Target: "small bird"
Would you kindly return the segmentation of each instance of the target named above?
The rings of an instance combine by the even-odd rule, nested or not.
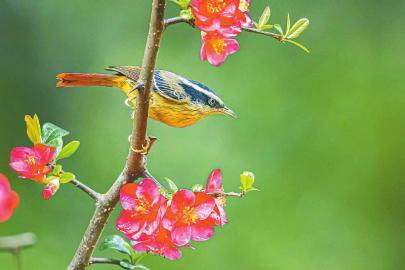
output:
[[[150,97],[149,117],[170,126],[179,128],[190,126],[208,115],[217,114],[229,115],[236,118],[236,114],[232,110],[225,106],[224,102],[208,87],[198,82],[164,70],[154,70],[153,87]],[[58,82],[56,87],[95,86],[104,86],[117,88],[123,91],[132,105],[135,107],[137,91],[135,91],[137,86],[141,68],[137,66],[121,66],[119,67],[110,67],[105,70],[116,72],[116,74],[78,73],[62,73],[57,75]]]

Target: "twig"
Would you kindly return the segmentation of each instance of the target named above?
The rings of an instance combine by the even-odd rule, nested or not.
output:
[[[91,258],[90,263],[90,265],[95,264],[111,264],[121,266],[121,261],[116,259],[104,258]]]
[[[78,180],[76,179],[75,179],[71,181],[71,183],[83,191],[96,201],[97,201],[101,198],[101,194],[95,191]]]
[[[220,197],[238,197],[240,198],[244,196],[246,194],[242,192],[213,192],[211,193],[207,193],[207,194],[217,198]]]
[[[194,27],[194,25],[192,21],[191,20],[178,16],[180,17],[175,17],[167,19],[164,20],[164,22],[165,28],[166,28],[171,25],[179,23],[187,23],[192,26]]]
[[[279,41],[282,41],[283,38],[282,35],[277,34],[270,32],[262,31],[254,28],[246,27],[242,27],[243,30],[247,32],[250,32],[267,36],[269,36]],[[167,19],[165,19],[165,28],[166,28],[171,25],[173,25],[179,23],[186,23],[192,26],[194,26],[194,22],[192,20],[184,18],[180,16],[179,17],[175,17]]]
[[[153,74],[154,70],[161,37],[164,30],[164,13],[166,4],[166,0],[153,0],[150,24],[140,77],[139,81],[141,82],[143,87],[139,91],[136,109],[136,115],[134,119],[131,144],[126,164],[123,170],[106,194],[101,195],[90,223],[74,256],[67,270],[84,270],[90,264],[90,260],[96,245],[112,211],[115,207],[119,199],[119,193],[122,186],[127,183],[135,181],[138,177],[142,176],[145,170],[146,156],[140,153],[135,152],[130,149],[141,149],[145,143],[149,103],[149,99],[152,83]]]

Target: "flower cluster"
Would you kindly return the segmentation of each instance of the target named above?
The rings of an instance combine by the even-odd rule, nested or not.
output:
[[[165,257],[172,260],[178,260],[181,256],[180,247],[185,247],[192,248],[189,241],[207,241],[214,235],[214,226],[222,226],[227,223],[224,209],[225,201],[221,196],[212,196],[210,193],[218,194],[223,192],[221,171],[218,169],[212,172],[208,178],[206,188],[194,191],[184,189],[176,191],[170,200],[160,193],[160,189],[156,183],[151,179],[144,179],[138,184],[133,183],[127,184],[121,189],[120,200],[123,210],[116,224],[117,229],[123,233],[126,237],[132,241],[134,250],[138,252],[151,252]]]
[[[200,56],[203,61],[208,60],[208,62],[215,66],[219,66],[226,60],[227,56],[236,52],[239,48],[239,44],[234,38],[242,32],[242,27],[250,27],[254,24],[248,13],[248,8],[250,4],[250,0],[192,0],[191,5],[192,14],[195,20],[194,23],[202,32],[202,44]]]
[[[52,124],[46,123],[42,129],[38,118],[36,115],[33,117],[27,115],[25,119],[27,126],[27,134],[34,146],[32,147],[16,147],[11,151],[9,164],[12,169],[19,174],[20,178],[32,180],[40,184],[45,185],[42,195],[43,199],[50,199],[57,191],[62,184],[72,181],[75,177],[72,173],[62,171],[62,166],[55,164],[59,159],[70,157],[77,149],[80,143],[75,141],[70,143],[63,147],[62,137],[68,134],[68,132]]]
[[[17,207],[19,203],[19,197],[17,193],[11,189],[10,185],[8,180],[4,175],[0,174],[0,222],[4,222],[6,221],[12,216],[13,212]]]

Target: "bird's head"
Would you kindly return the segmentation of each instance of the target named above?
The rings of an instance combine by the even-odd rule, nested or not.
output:
[[[216,114],[221,114],[230,116],[237,119],[237,115],[228,107],[224,103],[221,99],[213,90],[206,86],[200,83],[190,79],[180,77],[178,83],[183,89],[189,98],[191,105],[198,107],[199,111],[205,115]]]

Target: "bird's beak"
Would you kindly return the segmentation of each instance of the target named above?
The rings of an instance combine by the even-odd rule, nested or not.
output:
[[[227,107],[224,107],[223,112],[223,113],[230,116],[234,118],[238,118],[237,117],[236,113],[232,111],[232,110]]]

